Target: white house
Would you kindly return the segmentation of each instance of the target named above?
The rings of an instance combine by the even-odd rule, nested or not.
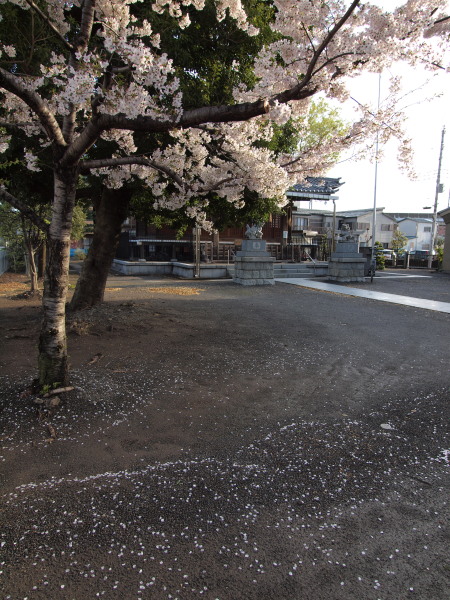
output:
[[[360,234],[360,246],[372,246],[373,241],[373,209],[360,209],[362,210],[344,211],[339,211],[339,228],[344,224],[349,225],[350,229]],[[383,213],[384,208],[376,208],[375,242],[380,242],[384,248],[390,248],[394,231],[398,228],[396,219]]]
[[[398,228],[408,239],[408,241],[405,250],[409,252],[416,251],[429,251],[431,247],[431,239],[433,222],[431,218],[415,218],[409,217],[398,220]]]

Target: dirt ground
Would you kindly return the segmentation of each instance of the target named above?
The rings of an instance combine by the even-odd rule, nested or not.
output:
[[[68,333],[73,390],[42,400],[26,391],[36,373],[37,339],[41,317],[40,300],[26,297],[26,278],[7,274],[0,277],[0,399],[2,434],[1,482],[2,488],[0,569],[3,580],[2,600],[104,599],[313,600],[447,600],[450,574],[448,550],[450,315],[285,285],[245,288],[228,281],[190,281],[112,276],[103,306],[68,316]],[[427,272],[425,278],[375,280],[373,289],[450,302],[450,276]]]

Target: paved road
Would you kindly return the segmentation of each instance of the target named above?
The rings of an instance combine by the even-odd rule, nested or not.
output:
[[[390,289],[400,286],[394,284],[410,283],[410,279],[419,280],[419,284],[412,293],[430,293],[430,286],[434,287],[433,275],[401,273],[394,272],[379,273],[375,281],[378,285],[373,286],[373,281],[369,283],[369,278],[365,281],[364,286],[356,287],[352,284],[345,285],[327,282],[318,278],[307,279],[303,278],[277,278],[277,282],[299,286],[322,291],[336,293],[388,303],[397,304],[441,312],[450,313],[450,302],[443,302],[426,298],[382,291],[383,284]],[[445,294],[450,296],[450,291],[445,292],[441,291],[439,295]],[[432,294],[438,294],[438,290],[434,289]],[[439,282],[447,280],[440,277]]]

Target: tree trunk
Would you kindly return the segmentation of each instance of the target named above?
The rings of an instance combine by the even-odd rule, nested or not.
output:
[[[95,207],[95,219],[93,239],[82,268],[70,306],[71,310],[75,311],[95,306],[103,301],[107,278],[119,241],[121,226],[127,216],[131,194],[128,190],[113,190],[105,188]]]
[[[36,262],[36,248],[33,242],[34,237],[27,229],[25,219],[21,214],[22,225],[22,229],[24,237],[24,242],[27,254],[28,269],[30,278],[30,290],[32,294],[38,292],[38,278]]]
[[[41,245],[38,256],[38,278],[43,278],[45,275],[45,270],[47,251],[46,241],[45,239]]]
[[[49,228],[48,243],[48,258],[46,267],[43,300],[43,320],[39,342],[39,382],[41,386],[58,384],[64,386],[68,384],[68,369],[67,348],[65,324],[65,307],[67,295],[69,262],[70,256],[70,238],[72,219],[72,214],[75,201],[77,174],[75,169],[65,169],[55,172],[55,187],[52,211],[52,220]]]
[[[30,290],[33,294],[39,291],[38,284],[38,276],[36,263],[35,256],[35,251],[33,247],[29,247],[28,250],[29,261],[30,271]]]

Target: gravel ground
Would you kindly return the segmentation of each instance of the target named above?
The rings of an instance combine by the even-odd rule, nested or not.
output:
[[[244,288],[227,281],[189,282],[167,279],[111,277],[105,305],[71,316],[68,325],[73,391],[60,395],[60,406],[35,405],[35,397],[22,393],[34,375],[40,312],[38,300],[15,297],[13,286],[0,300],[2,443],[2,598],[20,600],[105,598],[109,599],[336,600],[447,599],[449,586],[448,531],[449,453],[448,449],[450,315],[279,284],[261,288]],[[372,289],[446,301],[450,290],[450,276],[426,273],[431,278],[374,281]]]

